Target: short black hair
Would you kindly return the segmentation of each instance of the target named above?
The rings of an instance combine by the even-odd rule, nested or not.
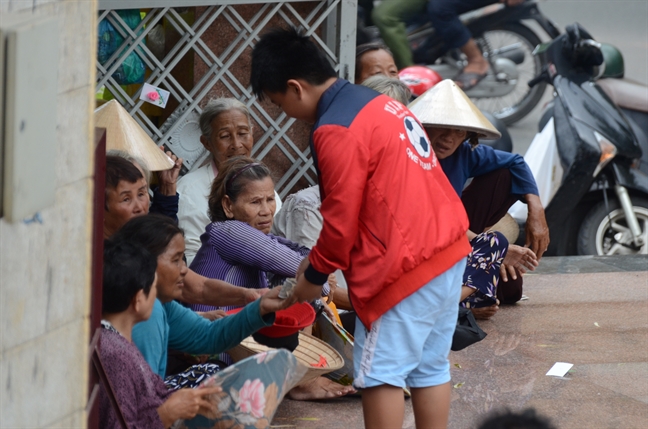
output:
[[[139,180],[144,178],[140,170],[130,161],[120,156],[110,155],[106,157],[105,205],[105,209],[108,210],[108,189],[116,189],[120,181],[125,181],[129,183],[135,183]]]
[[[177,224],[174,220],[167,216],[159,214],[147,214],[149,215],[139,216],[130,220],[118,231],[110,239],[116,242],[129,242],[144,247],[156,258],[164,252],[173,238],[179,234],[184,236],[184,232]]]
[[[254,93],[259,99],[263,99],[263,91],[284,93],[287,89],[287,81],[291,79],[302,79],[312,85],[321,85],[329,79],[338,75],[325,55],[308,36],[304,35],[301,31],[291,26],[287,28],[275,28],[263,35],[255,46],[252,53],[252,62],[250,82]]]
[[[518,413],[507,410],[498,411],[490,415],[477,429],[555,429],[550,420],[537,414],[534,408],[530,408]]]
[[[120,313],[126,310],[137,293],[141,290],[148,296],[155,278],[155,274],[157,266],[157,260],[151,253],[144,248],[131,243],[106,240],[104,243],[102,313]]]
[[[122,157],[113,155],[106,156],[106,188],[116,188],[121,180],[130,183],[136,183],[139,179],[143,179],[143,176],[140,170],[131,162]]]
[[[360,78],[361,74],[361,59],[366,53],[375,51],[379,50],[383,50],[393,57],[391,50],[385,45],[381,43],[375,42],[371,42],[356,46],[355,65],[355,77],[356,82]]]

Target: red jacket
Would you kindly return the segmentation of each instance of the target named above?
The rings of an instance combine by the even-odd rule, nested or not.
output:
[[[318,105],[318,119],[313,129],[311,149],[319,177],[323,226],[319,239],[309,255],[311,266],[306,273],[308,280],[321,284],[328,274],[337,269],[343,270],[349,287],[350,298],[359,318],[367,328],[384,313],[435,277],[446,271],[472,250],[466,237],[468,222],[463,205],[440,167],[424,131],[412,113],[402,104],[374,91],[340,79],[323,94]]]

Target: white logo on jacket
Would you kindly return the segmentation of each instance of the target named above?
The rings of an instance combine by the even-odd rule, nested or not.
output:
[[[431,145],[427,136],[427,135],[422,127],[415,118],[407,115],[404,119],[404,124],[409,141],[414,147],[419,156],[423,158],[429,158],[431,151]]]

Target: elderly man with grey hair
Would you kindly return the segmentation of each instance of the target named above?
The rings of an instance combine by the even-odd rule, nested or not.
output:
[[[223,161],[236,156],[251,156],[253,143],[252,124],[248,107],[240,101],[233,98],[217,98],[209,101],[204,108],[199,120],[201,131],[200,141],[211,156],[208,163],[182,177],[178,182],[178,191],[180,198],[178,215],[179,225],[185,232],[186,252],[187,263],[189,266],[201,245],[200,236],[205,232],[205,228],[210,222],[208,214],[208,200],[213,180],[218,175],[218,171]],[[276,211],[280,209],[282,202],[276,193]]]
[[[386,95],[405,105],[409,104],[412,98],[412,93],[408,86],[397,78],[393,78],[380,74],[369,77],[361,84],[378,92]]]

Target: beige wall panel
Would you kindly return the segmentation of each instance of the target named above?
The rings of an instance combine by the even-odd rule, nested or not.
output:
[[[57,132],[55,137],[58,142],[56,158],[56,174],[59,187],[91,176],[94,164],[87,161],[93,157],[94,143],[89,137],[95,126],[90,122],[79,121],[79,117],[87,117],[89,111],[93,110],[92,100],[88,93],[88,85],[59,95],[57,105]]]
[[[0,427],[23,428],[47,427],[70,428],[85,427],[86,420],[89,326],[90,264],[93,174],[93,113],[97,3],[93,0],[40,0],[32,1],[0,0],[0,14],[13,13],[57,16],[60,22],[58,35],[59,61],[51,67],[58,68],[55,106],[56,130],[49,143],[55,146],[55,172],[50,179],[55,182],[55,201],[53,206],[41,211],[42,222],[8,224],[4,218],[0,222]]]
[[[3,358],[0,362],[1,391],[2,401],[0,407],[0,428],[29,428],[44,427],[82,410],[81,406],[85,401],[86,366],[84,361],[80,361],[75,365],[72,361],[85,355],[87,348],[87,331],[85,321],[80,319],[56,330],[51,331],[37,339],[3,354]]]

